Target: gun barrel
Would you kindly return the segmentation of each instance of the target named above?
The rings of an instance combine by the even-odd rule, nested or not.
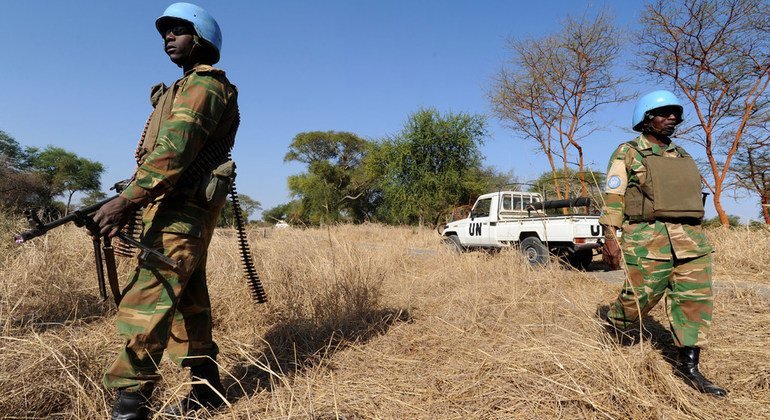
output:
[[[557,200],[549,200],[541,202],[536,202],[531,204],[532,208],[536,210],[550,209],[554,209],[570,207],[581,207],[590,205],[591,201],[589,197],[578,197],[580,198]]]
[[[86,207],[76,210],[68,215],[45,224],[40,221],[36,214],[35,215],[31,209],[24,212],[32,228],[18,233],[14,236],[14,240],[17,245],[36,237],[44,235],[49,231],[55,228],[70,222],[76,222],[94,213],[105,204],[117,198],[117,194],[113,196]]]

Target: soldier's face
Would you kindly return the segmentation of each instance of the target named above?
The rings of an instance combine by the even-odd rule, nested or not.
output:
[[[180,66],[184,66],[190,58],[194,45],[194,31],[189,24],[180,24],[178,25],[169,25],[166,29],[164,35],[164,49],[166,53],[174,63]]]
[[[671,136],[675,131],[676,126],[681,122],[681,117],[679,108],[675,107],[662,107],[648,112],[651,117],[647,124],[647,131],[653,134],[658,134],[666,136]]]

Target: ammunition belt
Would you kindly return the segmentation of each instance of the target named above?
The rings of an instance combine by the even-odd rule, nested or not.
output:
[[[227,136],[218,141],[212,141],[205,144],[189,167],[182,173],[179,183],[175,188],[183,189],[183,188],[197,185],[203,177],[210,173],[218,166],[230,159],[231,151],[234,145],[235,138],[240,122],[240,114],[237,113],[231,129]]]

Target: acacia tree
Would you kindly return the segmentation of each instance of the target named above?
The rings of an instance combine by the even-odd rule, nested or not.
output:
[[[730,224],[721,200],[731,165],[744,137],[757,126],[756,120],[768,106],[768,85],[770,81],[770,6],[765,0],[687,0],[680,2],[659,0],[648,5],[641,18],[642,30],[638,36],[643,69],[659,80],[670,83],[681,93],[694,110],[694,120],[683,128],[680,137],[700,145],[705,151],[709,175],[704,179],[713,196],[713,201],[719,218],[725,228]]]
[[[514,40],[509,43],[513,54],[510,65],[501,69],[489,95],[495,115],[525,139],[534,140],[549,162],[555,193],[560,199],[570,195],[570,184],[558,184],[558,172],[569,172],[570,157],[573,152],[577,155],[577,163],[580,180],[581,195],[587,195],[586,181],[584,177],[584,157],[581,142],[598,128],[588,117],[604,105],[628,100],[618,88],[625,80],[612,74],[612,66],[620,51],[619,33],[612,23],[609,15],[603,13],[593,18],[584,17],[580,19],[567,18],[560,32],[540,39]],[[558,167],[555,157],[559,158]]]
[[[371,143],[352,133],[329,131],[302,132],[295,136],[284,159],[286,161],[297,161],[307,164],[307,173],[290,176],[288,180],[289,189],[297,199],[292,208],[294,214],[299,213],[299,218],[306,223],[314,224],[334,222],[345,220],[355,222],[363,222],[371,214],[371,189],[362,167],[362,161]]]
[[[35,149],[28,149],[30,166],[33,172],[38,173],[49,188],[52,196],[62,195],[66,196],[65,215],[69,212],[71,201],[74,194],[78,192],[89,192],[99,190],[101,186],[100,179],[105,167],[100,163],[83,158],[61,148],[53,146],[49,146],[40,153]]]

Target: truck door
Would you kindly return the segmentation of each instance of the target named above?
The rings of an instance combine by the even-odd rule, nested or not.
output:
[[[459,232],[468,240],[463,242],[470,246],[489,246],[491,232],[490,225],[490,217],[492,197],[478,200],[471,212],[470,220],[466,230]]]

